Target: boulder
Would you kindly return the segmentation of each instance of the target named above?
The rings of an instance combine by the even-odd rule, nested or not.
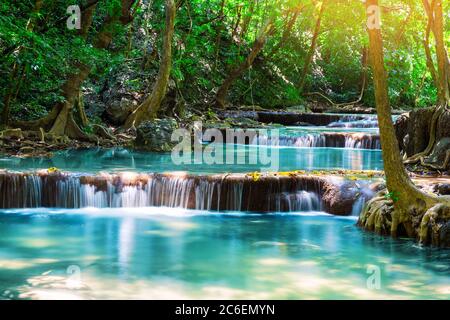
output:
[[[435,185],[434,190],[434,191],[440,195],[450,195],[450,183],[442,183]]]
[[[326,183],[324,187],[322,198],[322,203],[324,207],[325,212],[337,215],[341,215],[345,216],[350,214],[352,212],[353,206],[361,191],[357,184],[353,181],[349,181],[342,184]]]
[[[105,111],[105,115],[108,120],[112,123],[116,125],[120,125],[124,123],[133,110],[138,107],[138,102],[133,99],[129,99],[123,96],[120,100],[116,100],[111,102],[108,107]]]
[[[141,124],[137,129],[137,136],[135,142],[135,148],[147,151],[160,152],[170,152],[177,143],[171,141],[171,136],[174,130],[178,129],[178,125],[175,119],[169,118],[164,119],[157,119],[150,121],[146,121]]]

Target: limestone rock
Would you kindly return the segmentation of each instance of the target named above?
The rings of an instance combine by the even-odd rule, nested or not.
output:
[[[171,141],[171,136],[174,130],[178,128],[177,122],[171,118],[165,119],[156,119],[152,121],[147,121],[142,123],[137,129],[137,136],[135,142],[135,148],[147,151],[162,152],[170,152],[177,143]]]
[[[324,211],[332,214],[339,215],[348,215],[352,212],[353,206],[355,202],[359,195],[360,189],[355,182],[351,181],[341,184],[343,185],[327,183],[324,188],[324,190],[322,198],[322,202],[324,206]]]
[[[105,111],[105,114],[108,120],[109,120],[114,124],[119,125],[123,124],[134,109],[138,106],[138,102],[136,100],[132,100],[125,97],[123,97],[119,100],[113,101],[108,107]]]
[[[440,195],[450,195],[450,183],[441,183],[436,185],[435,184],[434,191],[436,192]]]

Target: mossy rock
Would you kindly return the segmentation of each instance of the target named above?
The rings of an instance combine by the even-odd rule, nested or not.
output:
[[[136,149],[154,152],[170,152],[178,142],[172,142],[171,137],[174,130],[178,129],[178,125],[175,119],[168,118],[166,119],[157,119],[150,121],[143,122],[137,129],[137,136],[134,145]]]

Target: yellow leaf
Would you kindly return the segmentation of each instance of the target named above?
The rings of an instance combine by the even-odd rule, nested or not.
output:
[[[261,175],[262,174],[258,172],[254,172],[248,175],[254,180],[252,181],[256,182],[260,179]]]

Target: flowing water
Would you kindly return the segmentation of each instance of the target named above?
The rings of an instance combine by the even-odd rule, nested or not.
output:
[[[364,202],[373,195],[362,185],[348,217],[332,216],[322,212],[322,191],[317,184],[300,184],[292,188],[269,187],[277,192],[273,196],[259,195],[259,199],[246,196],[247,187],[239,183],[229,186],[225,195],[223,180],[209,180],[195,176],[200,174],[245,173],[261,170],[261,163],[249,163],[250,156],[262,152],[275,156],[275,171],[346,169],[363,170],[383,170],[376,118],[372,116],[344,115],[336,122],[314,127],[287,126],[280,129],[277,146],[237,145],[222,145],[224,157],[232,153],[245,159],[243,163],[225,164],[174,164],[170,154],[145,153],[118,148],[110,149],[70,150],[56,153],[52,158],[0,158],[0,168],[17,172],[26,172],[53,167],[69,172],[68,177],[55,182],[33,175],[9,179],[8,192],[2,191],[1,202],[6,207],[28,207],[28,209],[0,209],[0,299],[311,299],[450,299],[450,251],[419,247],[414,241],[403,239],[394,240],[361,231],[355,224]],[[107,184],[95,183],[82,183],[83,175],[95,175],[102,172],[119,175],[126,180],[107,180]],[[149,178],[145,184],[129,185],[123,182],[137,173],[146,173]],[[244,210],[251,204],[258,208],[263,202],[267,209],[265,214],[251,214]],[[168,179],[158,173],[171,172],[174,176]],[[270,135],[259,138],[270,140]]]
[[[365,129],[332,129],[328,127],[297,127],[286,127],[288,128],[279,130],[279,136],[272,137],[269,130],[268,135],[261,135],[254,138],[252,144],[266,145],[275,144],[281,146],[287,146],[299,148],[333,148],[358,149],[381,150],[381,146],[380,139],[377,128]]]
[[[163,208],[140,208],[136,209],[104,209],[58,210],[43,209],[2,211],[0,217],[0,295],[4,298],[43,299],[61,298],[74,299],[162,299],[166,298],[195,299],[359,299],[450,298],[450,251],[419,247],[409,240],[394,240],[360,232],[352,218],[340,218],[317,213],[280,215],[223,214]],[[372,282],[369,277],[375,273],[380,275],[379,281]]]
[[[140,172],[165,172],[182,171],[192,173],[243,173],[257,171],[266,166],[257,161],[252,164],[249,159],[249,154],[257,154],[261,151],[266,153],[267,146],[226,145],[221,164],[195,164],[192,158],[192,163],[176,165],[172,162],[171,153],[149,153],[120,149],[106,149],[70,150],[56,153],[53,158],[26,158],[8,157],[0,158],[0,168],[10,170],[23,171],[49,168],[54,167],[66,171],[96,173],[100,171],[115,172],[125,172],[129,171]],[[278,154],[274,157],[277,170],[263,170],[269,171],[316,170],[341,169],[364,170],[383,170],[381,150],[346,149],[342,148],[297,148],[280,146],[275,148]],[[233,164],[225,164],[227,152],[235,155],[235,160]],[[273,150],[268,150],[269,159]],[[242,158],[242,163],[238,163],[238,157]]]

